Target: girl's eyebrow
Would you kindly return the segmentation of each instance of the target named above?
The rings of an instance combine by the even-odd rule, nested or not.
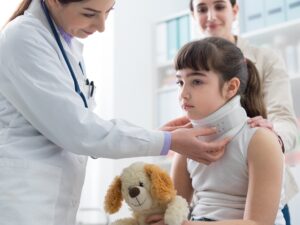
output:
[[[189,73],[186,75],[187,77],[194,76],[200,76],[204,77],[208,76],[204,73],[200,72],[193,72]],[[177,79],[178,78],[181,78],[181,75],[180,74],[176,74]]]

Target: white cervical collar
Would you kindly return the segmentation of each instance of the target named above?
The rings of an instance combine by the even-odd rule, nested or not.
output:
[[[215,112],[205,118],[198,120],[190,120],[194,127],[217,127],[217,133],[213,135],[207,136],[203,136],[199,137],[201,140],[210,141],[221,139],[225,137],[234,137],[240,130],[245,124],[248,118],[245,109],[241,106],[240,101],[240,96],[236,96],[228,102],[223,106]]]

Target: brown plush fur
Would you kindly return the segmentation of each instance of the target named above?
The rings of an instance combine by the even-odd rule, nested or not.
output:
[[[105,197],[105,211],[111,214],[116,212],[120,209],[122,204],[123,198],[121,191],[122,184],[119,176],[117,176],[112,183],[109,188],[106,196]]]
[[[176,193],[175,189],[170,177],[169,176],[166,171],[161,170],[158,166],[147,164],[149,165],[145,165],[144,169],[146,173],[150,178],[152,186],[151,189],[151,195],[161,203],[165,203],[169,201],[173,198],[175,197]]]

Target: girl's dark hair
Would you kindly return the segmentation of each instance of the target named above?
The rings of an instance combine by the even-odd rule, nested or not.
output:
[[[191,12],[195,11],[194,10],[193,4],[193,0],[190,0],[189,7]],[[236,5],[236,0],[230,0],[231,5],[234,6]]]
[[[222,38],[216,37],[210,37],[188,43],[180,49],[175,59],[175,69],[179,70],[188,68],[197,71],[203,70],[216,72],[219,76],[220,84],[220,91],[225,82],[230,80],[235,77],[240,80],[240,86],[237,94],[241,95],[241,104],[246,110],[248,117],[253,117],[261,115],[262,117],[267,118],[266,108],[263,99],[262,87],[258,72],[254,64],[250,60],[246,59],[240,49],[234,44]]]
[[[9,22],[13,20],[17,17],[24,14],[25,10],[27,10],[29,6],[32,1],[33,0],[23,0],[19,5],[12,15],[11,16],[8,21]],[[58,0],[63,4],[67,4],[73,2],[79,2],[84,0]]]

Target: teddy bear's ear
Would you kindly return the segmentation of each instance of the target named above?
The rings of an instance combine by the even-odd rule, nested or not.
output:
[[[174,187],[173,183],[169,175],[163,170],[157,166],[152,164],[147,164],[143,167],[146,173],[149,177],[150,178],[152,187],[151,188],[151,193],[159,202],[164,203],[169,201],[176,195],[176,191]]]
[[[122,204],[123,198],[121,190],[122,184],[121,180],[119,176],[117,176],[112,183],[109,188],[107,192],[105,197],[104,208],[107,213],[112,214],[116,212],[120,209]]]

